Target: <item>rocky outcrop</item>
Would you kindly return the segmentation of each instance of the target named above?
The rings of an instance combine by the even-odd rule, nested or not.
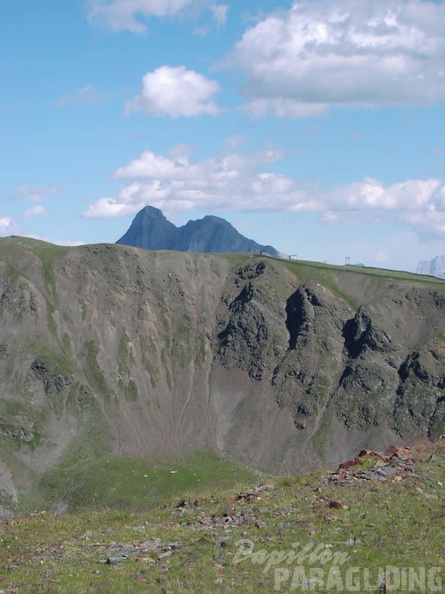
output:
[[[390,287],[378,303],[360,304],[355,312],[319,283],[304,282],[287,298],[285,308],[286,335],[273,318],[274,307],[270,304],[269,316],[265,315],[266,300],[247,276],[248,280],[235,300],[228,305],[228,326],[219,334],[221,363],[233,369],[245,365],[250,377],[259,380],[270,379],[277,405],[289,410],[297,429],[312,438],[320,431],[330,415],[334,415],[336,422],[350,430],[364,432],[389,430],[399,438],[412,439],[421,435],[437,438],[444,430],[445,397],[441,393],[445,381],[440,368],[444,361],[445,352],[439,330],[445,319],[444,296],[436,291],[423,291],[418,288],[407,288],[401,300],[396,297],[396,287]],[[407,337],[412,319],[425,321],[412,328],[413,344]],[[428,334],[430,342],[426,353],[423,341]],[[422,348],[420,352],[414,348],[416,344]],[[238,271],[238,278],[247,275]],[[407,315],[404,323],[401,315]],[[432,311],[437,318],[433,321]]]
[[[58,366],[52,362],[37,357],[31,365],[31,371],[33,371],[36,377],[39,378],[43,385],[46,394],[50,395],[59,393],[60,394],[68,390],[74,382],[73,378],[61,372]]]

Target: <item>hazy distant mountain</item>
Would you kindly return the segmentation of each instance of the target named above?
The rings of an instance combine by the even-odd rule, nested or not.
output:
[[[188,252],[258,252],[262,251],[273,256],[278,256],[278,251],[270,245],[264,246],[240,234],[230,223],[223,219],[215,216],[206,216],[202,219],[191,221],[181,227],[177,227],[167,219],[159,209],[147,205],[137,214],[128,230],[116,243],[153,250],[174,250]]]
[[[445,279],[445,256],[437,256],[429,261],[421,261],[418,265],[416,270],[417,274],[425,274],[435,276],[442,279]]]

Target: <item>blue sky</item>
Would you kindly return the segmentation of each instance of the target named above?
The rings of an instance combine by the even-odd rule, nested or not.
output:
[[[62,244],[114,242],[127,230],[135,214],[146,204],[158,207],[177,225],[211,214],[226,218],[246,236],[301,258],[343,264],[346,258],[372,266],[415,271],[418,262],[445,253],[445,2],[412,0],[302,0],[298,1],[200,0],[24,0],[4,5],[0,25],[0,148],[2,157],[0,235],[27,235]]]

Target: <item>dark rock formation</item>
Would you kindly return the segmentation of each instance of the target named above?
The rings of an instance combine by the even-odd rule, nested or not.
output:
[[[128,231],[115,243],[153,250],[174,250],[188,252],[219,252],[223,253],[236,252],[263,252],[276,257],[278,253],[272,246],[263,246],[243,236],[229,223],[223,219],[215,216],[207,216],[200,220],[190,221],[185,225],[179,228],[167,220],[160,210],[150,206],[146,206],[135,217]]]

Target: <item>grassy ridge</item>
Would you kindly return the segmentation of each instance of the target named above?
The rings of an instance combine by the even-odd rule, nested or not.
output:
[[[419,447],[414,471],[401,473],[398,479],[355,480],[346,485],[333,484],[330,472],[273,480],[265,486],[250,482],[223,489],[203,488],[199,495],[178,484],[177,496],[164,497],[133,513],[113,510],[61,516],[39,513],[0,524],[0,588],[14,592],[64,592],[84,594],[97,591],[112,593],[148,592],[192,594],[223,592],[245,594],[261,592],[411,591],[423,593],[445,589],[443,538],[445,473],[445,446],[441,443]],[[401,582],[391,589],[391,567],[405,574],[405,589]],[[376,461],[365,456],[356,468],[356,477]],[[388,579],[388,590],[379,589],[381,577]],[[358,582],[347,582],[348,569]],[[440,589],[436,589],[440,579],[444,580]]]
[[[445,290],[445,281],[433,276],[416,274],[408,272],[350,265],[343,266],[317,262],[289,259],[291,260],[280,260],[287,268],[296,273],[303,278],[307,276],[313,279],[315,273],[324,271],[330,273],[355,274],[396,281],[404,281],[422,284],[431,284],[442,290]]]

